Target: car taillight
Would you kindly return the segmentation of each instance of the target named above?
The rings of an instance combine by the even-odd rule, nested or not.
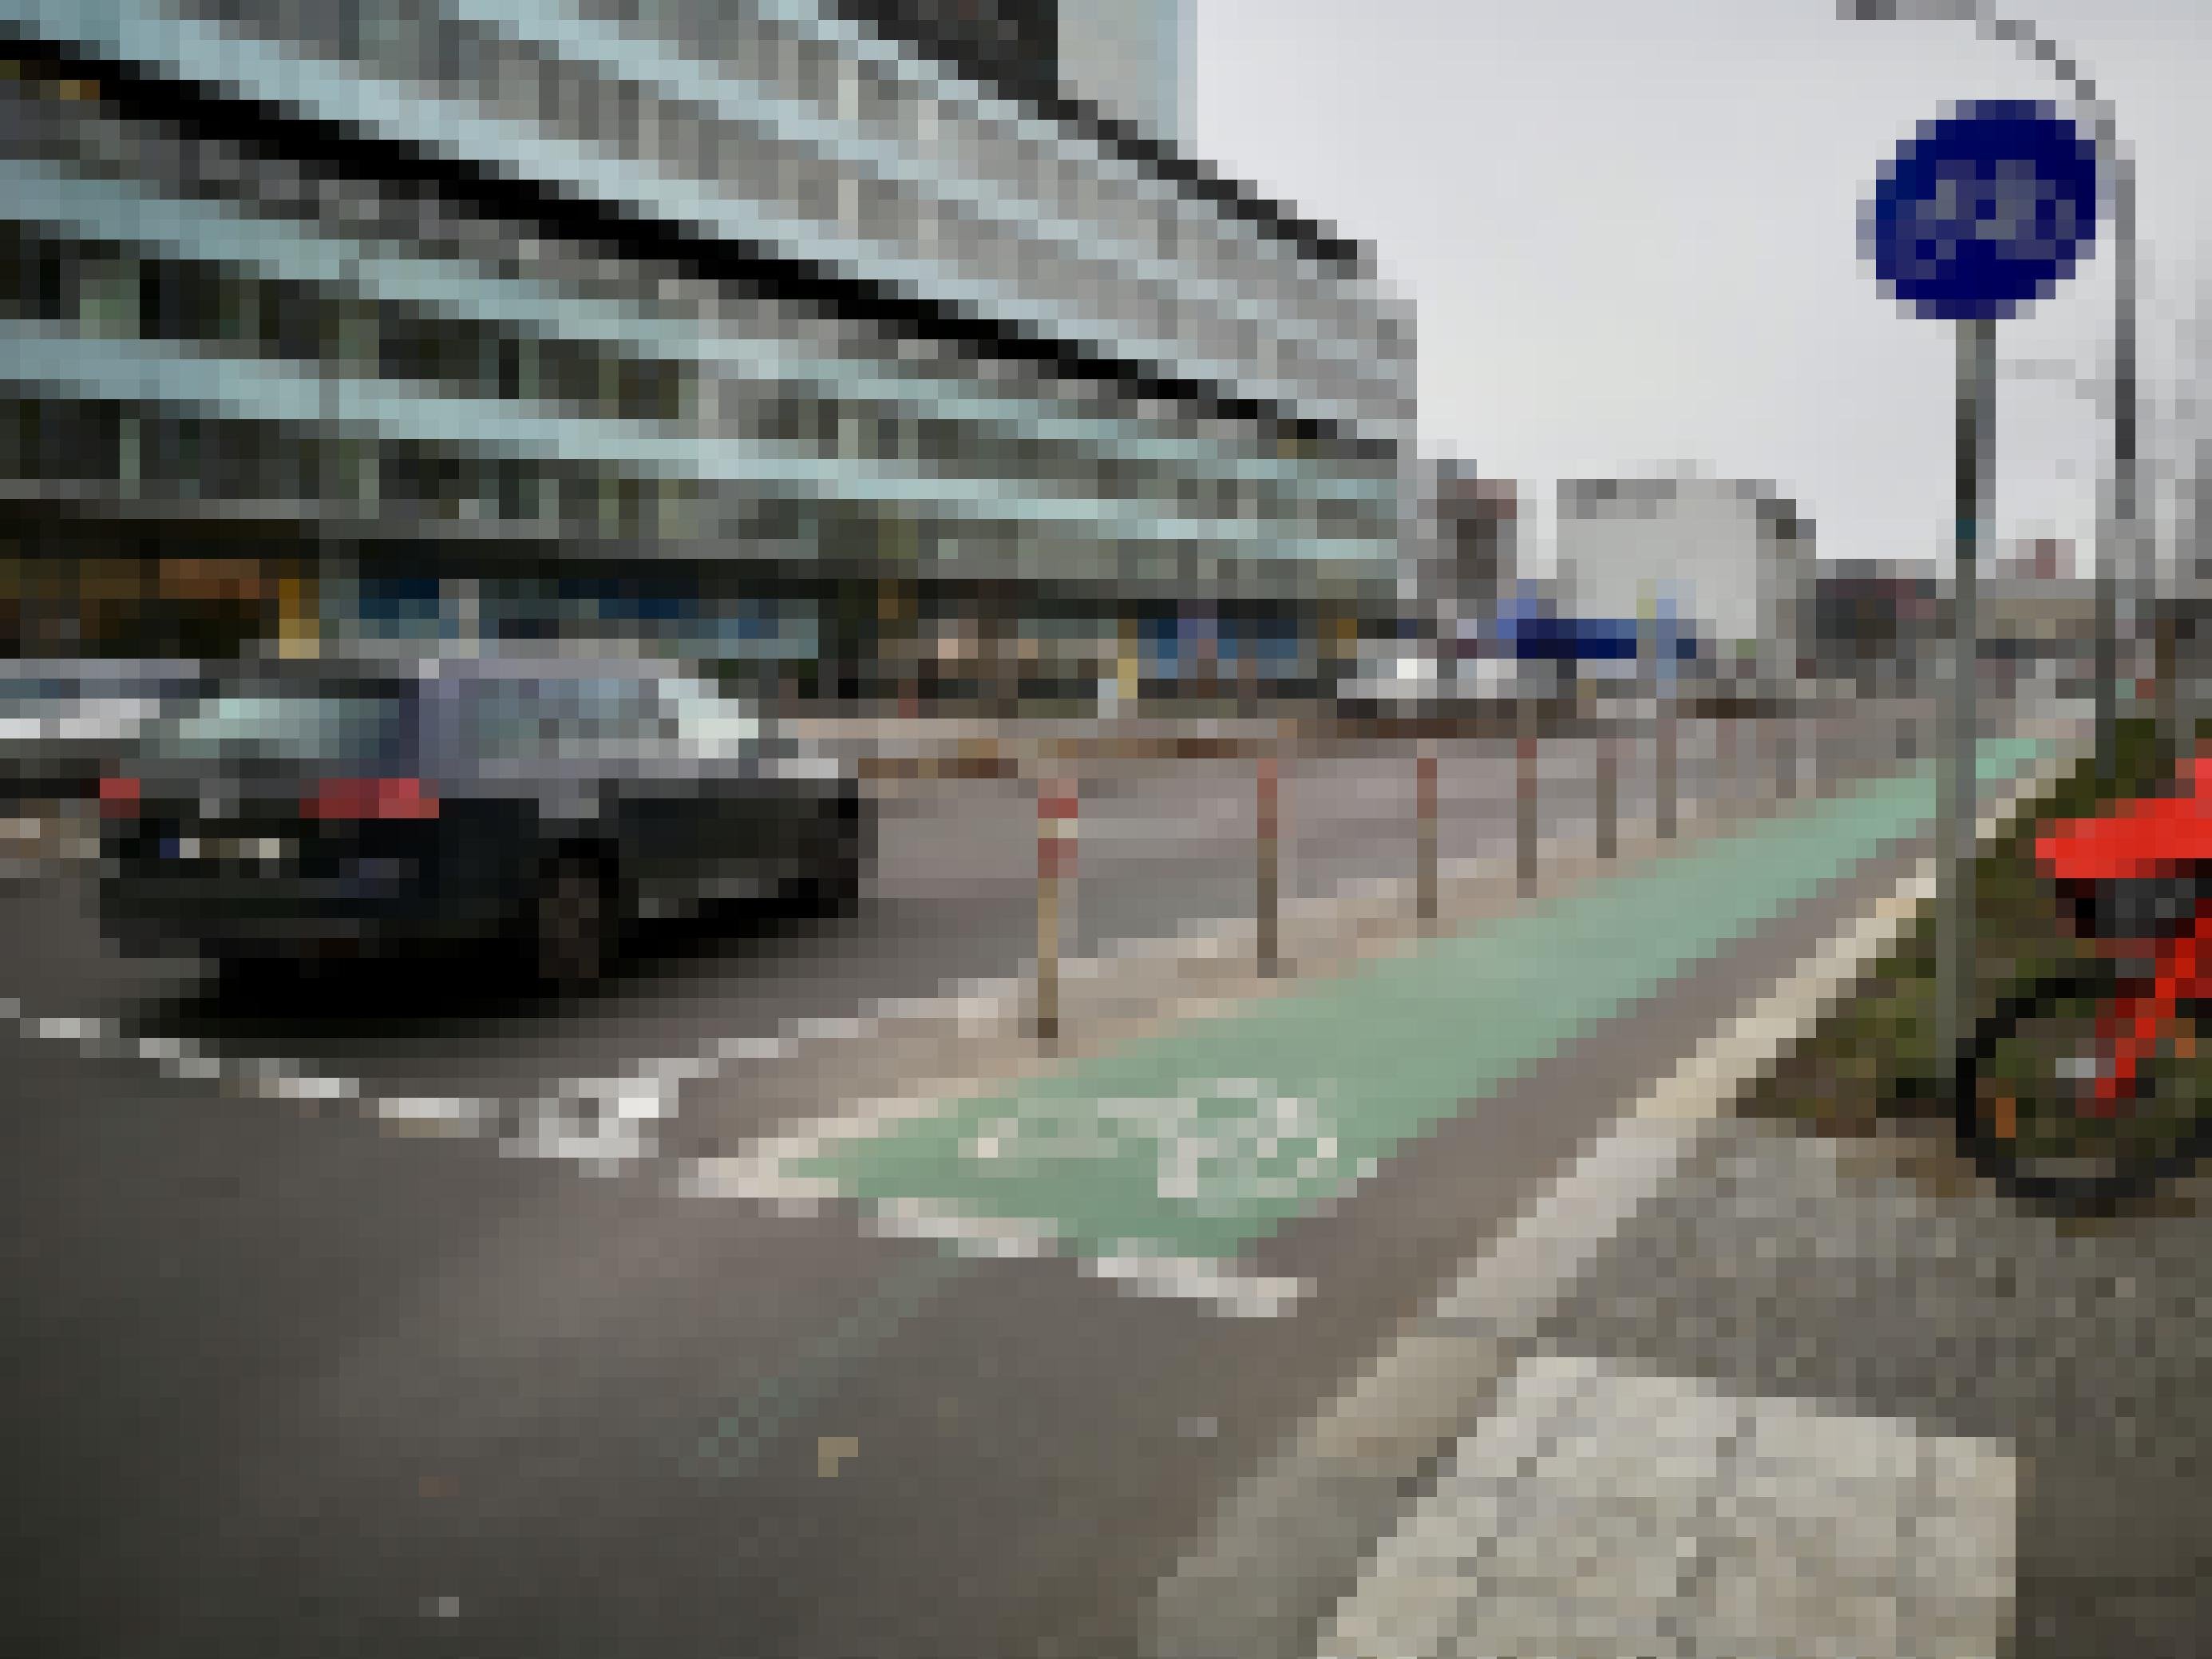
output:
[[[134,817],[140,811],[143,802],[143,789],[139,779],[123,775],[109,775],[101,778],[98,787],[98,800],[101,816],[111,818],[125,818]]]
[[[346,822],[435,818],[439,811],[436,798],[421,780],[410,777],[337,779],[326,781],[301,802],[301,813],[307,819],[325,822]]]

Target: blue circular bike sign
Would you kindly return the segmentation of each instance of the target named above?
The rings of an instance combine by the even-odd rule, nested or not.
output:
[[[2020,101],[1966,103],[1950,116],[1923,126],[1883,170],[1861,220],[1861,246],[1884,288],[1923,316],[1953,320],[2008,318],[2071,275],[2082,252],[2094,240],[2098,214],[2098,159],[2094,143],[2046,104]]]

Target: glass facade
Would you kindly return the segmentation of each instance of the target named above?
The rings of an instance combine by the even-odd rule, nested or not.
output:
[[[1157,166],[818,5],[664,0],[0,0],[26,50],[0,69],[0,495],[13,518],[0,560],[171,524],[221,540],[249,523],[273,560],[335,620],[522,633],[602,624],[732,658],[888,659],[887,623],[914,644],[935,600],[876,588],[994,592],[1042,636],[1121,640],[1117,613],[1189,603],[1312,610],[1389,583],[1399,544],[1399,450],[1411,418],[1410,332],[1356,258],[1248,203],[1230,212]]]

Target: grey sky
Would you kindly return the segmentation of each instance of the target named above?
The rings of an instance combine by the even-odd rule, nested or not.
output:
[[[1882,157],[1950,100],[2058,96],[2049,74],[1957,22],[1842,22],[1829,0],[1194,0],[1195,149],[1377,248],[1382,270],[1418,307],[1423,441],[1527,482],[1547,510],[1553,480],[1693,460],[1727,475],[1771,479],[1818,520],[1823,556],[1947,555],[1951,504],[1951,330],[1898,313],[1856,258],[1855,214]],[[2039,0],[2019,10],[2074,51],[2111,98],[2139,163],[2146,387],[2168,398],[2177,378],[2174,324],[2192,308],[2212,178],[2212,8],[2200,0]],[[1999,535],[2057,533],[2090,544],[2106,441],[2087,404],[2056,385],[2008,380],[2001,386],[1996,492]],[[2104,231],[2075,281],[1999,333],[2000,356],[2100,362],[2112,315],[2108,248]]]

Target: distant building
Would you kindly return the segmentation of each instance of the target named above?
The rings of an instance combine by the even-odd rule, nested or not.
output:
[[[1055,93],[1092,108],[1098,116],[1157,140],[1179,143],[1188,134],[1189,0],[842,0],[837,9],[981,80],[1030,93]]]
[[[1814,671],[1823,676],[1893,689],[1909,689],[1920,683],[1948,639],[1949,599],[1929,567],[1883,561],[1847,560],[1820,565],[1814,576],[1808,619],[1808,637]]]
[[[917,47],[927,57],[960,69],[978,80],[1001,83],[1049,80],[1060,57],[1059,25],[1060,0],[845,0],[832,9],[866,22],[881,34]]]
[[[1182,141],[1189,130],[1189,0],[1060,0],[1057,16],[1060,80],[1072,97],[1095,104],[1103,117],[1129,125],[1170,142]]]
[[[1687,470],[1655,477],[1562,481],[1558,489],[1557,562],[1577,611],[1592,617],[1633,617],[1650,607],[1672,609],[1677,620],[1706,639],[1725,660],[1754,657],[1771,674],[1795,673],[1800,665],[1802,613],[1814,573],[1814,528],[1790,501],[1764,484],[1713,478]]]
[[[1978,585],[1977,629],[1981,655],[2021,662],[2085,659],[2093,649],[2096,617],[2094,581],[2075,575],[2069,544],[2047,539],[2028,544],[2021,553]]]
[[[1496,611],[1519,569],[1519,534],[1524,517],[1520,487],[1513,481],[1484,476],[1472,462],[1425,457],[1416,464],[1410,491],[1417,505],[1410,526],[1403,587],[1407,604],[1427,629],[1449,635],[1458,623],[1477,623]]]
[[[2075,568],[2074,545],[2070,540],[2044,537],[2022,539],[2015,544],[2000,564],[2001,575],[2043,581],[2072,578]]]

